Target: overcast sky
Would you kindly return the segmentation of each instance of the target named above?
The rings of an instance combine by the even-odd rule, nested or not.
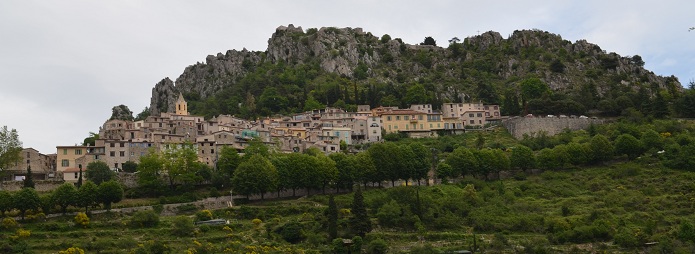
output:
[[[305,29],[315,27],[360,27],[378,37],[386,33],[411,44],[419,43],[427,36],[433,36],[441,46],[453,37],[465,38],[490,30],[500,32],[505,39],[515,30],[539,29],[555,33],[572,42],[582,39],[600,45],[602,49],[622,55],[641,55],[648,69],[662,76],[676,75],[684,86],[695,77],[695,31],[688,33],[688,28],[695,26],[695,1],[647,1],[643,0],[621,1],[455,1],[324,1],[171,1],[114,0],[110,1],[56,1],[0,0],[0,126],[6,125],[17,130],[25,147],[32,147],[45,154],[56,153],[56,145],[74,145],[99,128],[110,116],[113,105],[125,104],[136,114],[149,104],[152,86],[165,77],[175,80],[186,66],[205,61],[206,56],[231,49],[266,50],[267,41],[278,26],[292,24]]]

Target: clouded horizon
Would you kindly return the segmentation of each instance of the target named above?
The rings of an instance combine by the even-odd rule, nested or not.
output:
[[[695,33],[687,30],[695,25],[691,12],[695,9],[695,2],[681,1],[478,1],[309,1],[97,1],[77,0],[55,1],[0,0],[0,125],[16,129],[25,147],[32,147],[46,154],[57,152],[55,146],[79,144],[91,132],[98,132],[100,126],[110,117],[112,106],[125,104],[136,114],[149,105],[152,87],[166,76],[175,80],[187,66],[204,61],[206,56],[233,49],[240,50],[266,51],[268,40],[278,26],[293,24],[302,28],[339,27],[360,27],[376,36],[386,34],[410,44],[420,43],[427,35],[435,38],[439,45],[446,45],[448,39],[455,37],[463,39],[487,31],[497,31],[506,39],[515,30],[538,29],[559,35],[573,42],[583,39],[623,56],[640,55],[646,63],[645,68],[663,76],[676,76],[684,87],[695,78]]]

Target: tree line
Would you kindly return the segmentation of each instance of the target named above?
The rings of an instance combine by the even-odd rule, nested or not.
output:
[[[40,194],[32,187],[24,187],[20,190],[15,192],[0,191],[0,211],[3,216],[8,212],[15,210],[19,211],[21,218],[24,219],[27,211],[32,211],[34,216],[46,215],[55,211],[59,211],[64,214],[70,206],[85,209],[85,213],[89,212],[89,209],[102,205],[104,209],[110,210],[113,203],[117,203],[122,200],[124,193],[124,188],[116,179],[110,178],[100,178],[93,173],[95,181],[87,180],[82,184],[64,183],[54,190],[48,193]],[[89,164],[86,172],[91,173],[102,164],[108,170],[108,166],[103,162],[97,161]]]

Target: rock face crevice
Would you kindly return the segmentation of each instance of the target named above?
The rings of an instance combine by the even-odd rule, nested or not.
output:
[[[518,30],[505,39],[497,32],[491,31],[467,38],[461,42],[443,47],[424,45],[410,45],[389,36],[378,37],[359,28],[341,28],[329,27],[305,29],[291,25],[278,27],[268,40],[267,51],[232,50],[207,56],[205,62],[189,65],[175,81],[166,78],[156,84],[152,91],[150,113],[155,114],[173,110],[178,93],[202,101],[228,87],[239,85],[239,81],[264,64],[282,64],[292,68],[302,65],[308,65],[321,71],[336,74],[364,87],[377,83],[392,85],[396,90],[401,85],[422,82],[435,83],[429,89],[438,100],[456,101],[464,93],[472,93],[480,83],[495,81],[499,84],[511,86],[525,77],[538,77],[556,91],[570,91],[581,85],[592,84],[600,95],[607,92],[615,83],[635,87],[647,84],[652,87],[672,89],[683,89],[675,77],[661,77],[646,69],[632,58],[606,52],[597,45],[581,40],[572,43],[558,35],[538,30]],[[244,98],[248,95],[259,97],[263,89],[244,87]]]

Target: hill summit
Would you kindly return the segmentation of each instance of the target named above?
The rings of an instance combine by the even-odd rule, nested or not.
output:
[[[659,97],[679,94],[683,89],[677,78],[659,76],[644,68],[644,62],[640,56],[621,56],[615,53],[607,53],[597,45],[581,40],[572,43],[558,35],[538,30],[517,30],[505,39],[497,32],[491,31],[463,39],[453,38],[438,42],[429,36],[419,45],[411,45],[385,34],[379,37],[360,28],[341,28],[329,27],[304,29],[291,25],[278,27],[269,39],[267,51],[234,50],[207,56],[205,63],[189,65],[175,81],[166,78],[156,84],[152,91],[150,110],[152,114],[172,110],[179,92],[189,101],[191,112],[209,117],[219,114],[231,114],[251,118],[279,113],[293,113],[321,106],[336,106],[351,109],[362,103],[377,106],[406,106],[410,104],[429,103],[436,107],[444,102],[479,101],[489,104],[501,104],[505,114],[519,114],[527,112],[618,115],[625,109],[631,107],[646,114],[651,114]],[[530,79],[538,80],[549,88],[550,92],[541,98],[525,98],[520,84]]]

